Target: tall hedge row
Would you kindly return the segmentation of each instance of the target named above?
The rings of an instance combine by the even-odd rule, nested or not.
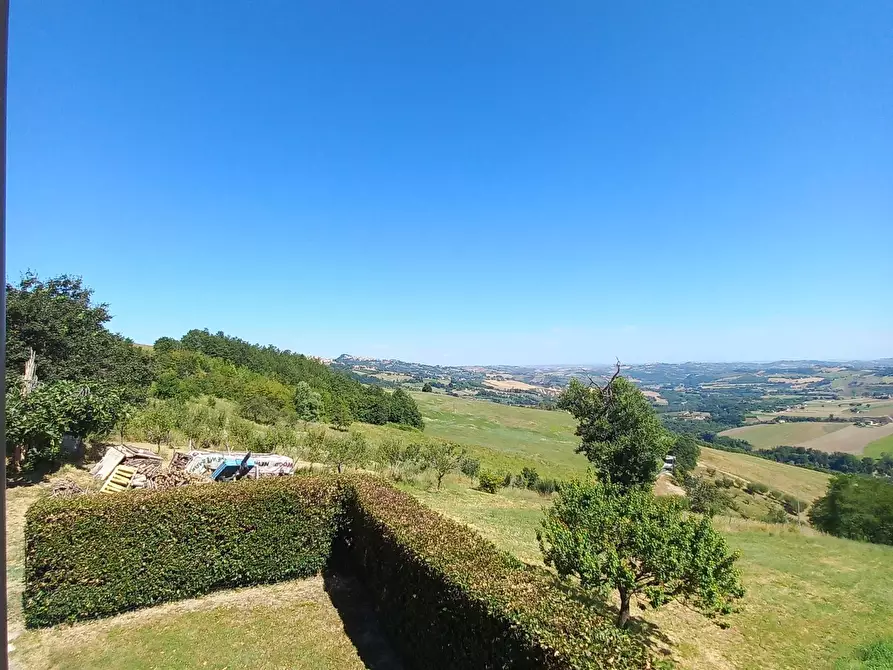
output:
[[[325,566],[335,546],[368,589],[385,628],[408,668],[515,668],[520,669],[649,668],[652,660],[641,644],[579,601],[546,570],[526,566],[467,527],[445,518],[375,477],[307,475],[288,478],[180,488],[163,492],[133,492],[40,502],[27,511],[25,621],[30,628],[90,618],[203,594],[215,589],[264,583],[316,574]]]
[[[25,589],[23,601],[26,626],[36,627],[115,614],[127,610],[200,595],[216,589],[266,583],[316,574],[326,565],[340,522],[342,490],[334,476],[297,477],[178,488],[160,492],[130,492],[120,495],[95,495],[66,500],[51,498],[33,505],[27,512]]]
[[[652,668],[652,659],[641,644],[579,601],[546,570],[522,564],[467,527],[443,517],[408,495],[376,479],[355,479],[347,490],[347,517],[351,532],[345,537],[348,559],[375,601],[382,622],[410,668],[511,668],[515,669]]]

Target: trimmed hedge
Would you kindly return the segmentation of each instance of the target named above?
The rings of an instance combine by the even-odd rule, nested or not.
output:
[[[408,668],[501,668],[567,670],[597,668],[653,668],[653,659],[642,644],[578,599],[573,591],[544,569],[526,566],[465,526],[445,518],[378,478],[361,476],[301,475],[287,478],[179,488],[161,492],[133,492],[41,501],[27,511],[24,616],[29,628],[85,619],[200,595],[216,589],[250,585],[318,574],[330,558],[334,547],[365,584],[395,647]]]
[[[546,570],[525,565],[467,527],[450,520],[419,503],[415,498],[373,478],[355,478],[348,490],[347,515],[350,531],[346,537],[347,557],[375,601],[382,622],[410,668],[512,668],[516,669],[653,668],[648,651],[636,640],[578,600]]]
[[[267,583],[317,574],[326,565],[338,527],[343,495],[336,477],[298,476],[220,485],[192,486],[157,492],[134,491],[118,495],[97,495],[68,499],[46,499],[35,504],[27,511],[24,615],[26,626],[35,627],[110,615],[133,609],[201,595],[216,589]]]

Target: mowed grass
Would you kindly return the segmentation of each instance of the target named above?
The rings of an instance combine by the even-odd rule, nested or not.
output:
[[[747,440],[756,448],[768,448],[785,445],[801,445],[809,441],[843,429],[850,425],[846,423],[818,422],[795,422],[780,424],[764,424],[738,427],[723,431],[719,435]]]
[[[893,548],[838,539],[794,526],[779,526],[740,519],[717,518],[714,522],[733,547],[741,552],[740,566],[747,593],[741,612],[731,616],[729,629],[722,630],[704,618],[677,604],[643,617],[660,630],[654,639],[656,645],[670,650],[682,669],[732,668],[744,670],[782,668],[810,670],[835,667],[837,659],[858,657],[858,649],[889,635],[893,613]],[[494,496],[472,490],[458,478],[453,478],[442,492],[411,490],[421,501],[448,516],[473,527],[498,546],[530,563],[542,562],[536,538],[543,507],[550,502],[526,491],[504,490]],[[840,667],[867,668],[872,666],[846,665]]]
[[[867,444],[864,450],[864,455],[875,458],[879,458],[884,454],[888,454],[893,455],[893,435],[889,435]]]

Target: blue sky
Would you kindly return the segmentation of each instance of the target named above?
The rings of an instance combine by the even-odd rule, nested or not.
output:
[[[360,354],[439,363],[528,363],[881,357],[893,355],[893,312],[890,308],[893,250],[893,3],[879,1],[637,2],[294,2],[290,0],[132,2],[24,0],[13,6],[10,25],[7,272],[14,281],[22,270],[82,275],[114,312],[113,328],[143,343],[201,326],[316,355]]]

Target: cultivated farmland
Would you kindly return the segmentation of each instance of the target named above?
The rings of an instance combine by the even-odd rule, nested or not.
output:
[[[862,454],[868,444],[893,434],[893,422],[880,426],[857,426],[851,423],[835,422],[789,422],[785,423],[761,424],[744,426],[723,431],[720,435],[747,440],[756,448],[769,448],[782,445],[807,447],[827,452],[840,452]]]

